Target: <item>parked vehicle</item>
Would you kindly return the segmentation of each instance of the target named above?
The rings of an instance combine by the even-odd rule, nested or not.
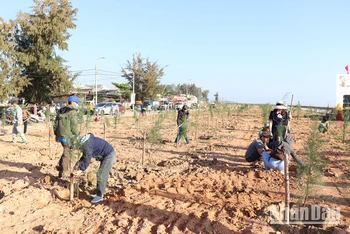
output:
[[[123,111],[123,105],[119,103],[112,103],[112,115],[115,115],[117,113],[122,113]]]
[[[142,106],[143,109],[147,110],[148,106],[150,106],[152,110],[153,106],[153,100],[144,100]]]
[[[94,108],[97,114],[101,115],[105,115],[107,114],[109,115],[113,113],[112,106],[112,102],[101,102],[101,103],[96,104]]]

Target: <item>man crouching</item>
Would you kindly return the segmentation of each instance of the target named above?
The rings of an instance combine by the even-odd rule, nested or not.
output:
[[[260,138],[259,138],[254,141],[249,145],[245,154],[245,158],[247,162],[251,162],[252,163],[251,166],[254,167],[258,167],[260,166],[259,163],[261,159],[262,155],[262,154],[265,150],[270,153],[270,149],[266,146],[268,139],[269,141],[270,133],[266,131],[261,133]]]

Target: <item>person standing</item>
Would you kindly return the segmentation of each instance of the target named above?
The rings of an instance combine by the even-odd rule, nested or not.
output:
[[[178,134],[175,140],[175,143],[179,143],[182,137],[183,136],[184,136],[186,143],[189,144],[189,140],[187,134],[187,122],[189,115],[189,107],[186,105],[184,105],[178,112],[177,121],[177,125],[179,129]]]
[[[286,137],[287,133],[290,133],[289,124],[288,124],[290,119],[289,114],[286,110],[286,107],[282,101],[278,101],[274,107],[274,110],[270,112],[269,119],[270,134],[271,133],[273,140],[273,141],[282,140]]]
[[[70,147],[71,145],[70,140],[74,135],[78,135],[77,120],[77,115],[78,103],[80,102],[78,97],[73,95],[68,98],[68,106],[63,107],[58,110],[55,121],[54,126],[54,133],[56,137],[56,141],[61,143],[63,149],[63,153],[56,168],[59,172],[58,177],[60,178],[69,176],[70,164],[70,157],[71,151]]]
[[[100,161],[100,166],[97,172],[96,195],[93,195],[94,199],[90,202],[97,203],[103,200],[103,196],[105,192],[107,186],[109,173],[116,159],[116,154],[114,149],[108,142],[103,139],[96,137],[91,133],[78,137],[78,144],[75,145],[75,147],[80,149],[83,154],[81,158],[77,162],[74,167],[75,171],[73,174],[78,175],[87,169],[90,163],[92,158],[94,158],[98,161]]]
[[[12,139],[12,143],[16,143],[17,134],[19,134],[22,139],[22,143],[27,143],[27,141],[24,133],[22,129],[24,125],[23,122],[22,110],[20,106],[18,105],[18,101],[17,99],[13,99],[11,102],[14,108],[12,115],[13,115],[12,124],[13,122]]]

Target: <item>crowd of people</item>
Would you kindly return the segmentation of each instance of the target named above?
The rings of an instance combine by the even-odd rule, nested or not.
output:
[[[265,170],[275,169],[284,174],[284,159],[290,155],[296,162],[296,163],[302,167],[306,165],[300,160],[292,146],[293,142],[293,139],[291,135],[290,122],[292,118],[291,112],[287,110],[287,106],[282,101],[278,101],[269,115],[269,122],[265,123],[263,127],[259,131],[258,138],[251,143],[246,150],[245,157],[246,161],[251,163],[251,167],[262,168],[261,161]],[[329,129],[328,114],[322,118],[317,130],[321,133],[326,133]]]
[[[92,133],[79,135],[77,114],[80,101],[77,96],[73,95],[68,98],[68,104],[61,107],[58,103],[54,108],[56,113],[54,124],[54,133],[56,137],[56,141],[60,143],[63,151],[56,167],[59,178],[66,179],[70,177],[72,172],[77,175],[80,174],[88,168],[92,158],[100,161],[100,165],[97,175],[96,193],[91,202],[96,203],[102,201],[106,189],[109,173],[116,158],[116,154],[114,148],[106,141],[96,136]],[[257,139],[252,142],[248,147],[245,154],[245,160],[251,163],[251,166],[257,168],[263,168],[266,170],[274,169],[284,173],[284,158],[290,156],[301,166],[306,165],[300,160],[292,146],[293,142],[291,135],[290,122],[292,116],[286,105],[282,101],[278,101],[269,115],[269,121],[259,130]],[[23,121],[22,110],[18,103],[18,99],[13,99],[11,103],[13,107],[13,119],[12,142],[16,143],[18,134],[21,138],[23,143],[27,142],[23,129]],[[178,145],[183,137],[188,145],[190,142],[187,133],[187,123],[189,116],[189,107],[185,105],[178,111],[177,120],[178,132],[174,142]],[[82,156],[71,169],[71,156],[73,148],[81,150]],[[326,133],[329,129],[328,116],[324,116],[318,128],[321,133]],[[39,106],[35,104],[32,110],[33,113],[38,113]]]

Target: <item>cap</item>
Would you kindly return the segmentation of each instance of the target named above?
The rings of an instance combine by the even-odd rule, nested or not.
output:
[[[263,131],[261,135],[262,136],[267,137],[267,138],[271,137],[271,134],[267,131]]]
[[[90,133],[83,135],[78,137],[78,141],[81,145],[85,143],[85,142],[89,140],[90,136]]]
[[[265,128],[270,126],[269,123],[265,123],[263,127]]]
[[[69,95],[68,102],[74,102],[79,103],[80,101],[78,97],[74,95],[70,96]]]
[[[10,103],[12,104],[16,104],[14,103],[18,104],[18,100],[19,99],[13,98]]]

